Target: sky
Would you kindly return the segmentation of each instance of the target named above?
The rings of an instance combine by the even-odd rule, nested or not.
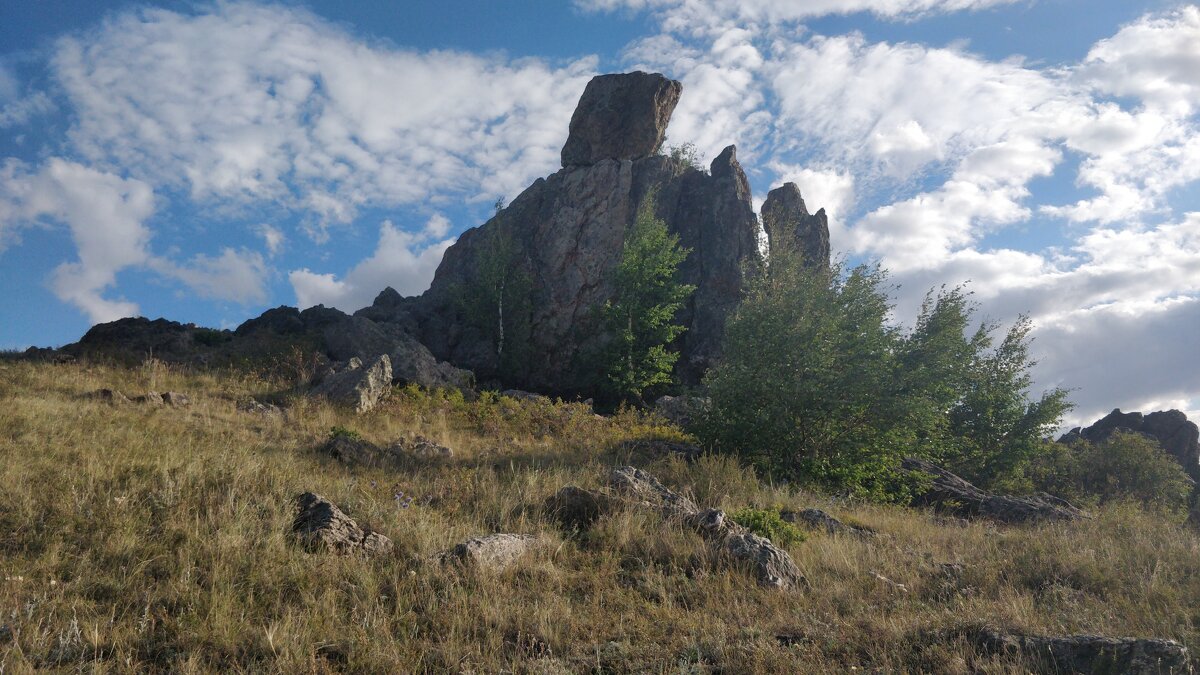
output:
[[[94,323],[143,314],[227,329],[278,305],[362,307],[387,285],[411,295],[425,290],[446,247],[537,178],[555,172],[571,113],[589,77],[604,72],[650,69],[682,81],[683,95],[668,130],[668,144],[694,143],[705,162],[735,143],[758,202],[783,181],[796,181],[811,209],[828,210],[834,254],[850,262],[877,261],[891,272],[897,322],[911,322],[928,290],[966,284],[984,317],[1006,328],[1022,313],[1033,320],[1034,390],[1066,386],[1077,406],[1067,423],[1091,422],[1109,410],[1179,409],[1200,416],[1200,5],[1162,0],[483,0],[314,2],[114,2],[41,0],[0,3],[0,350],[73,342]]]

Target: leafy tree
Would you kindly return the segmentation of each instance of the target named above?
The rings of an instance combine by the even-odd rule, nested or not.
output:
[[[456,300],[470,325],[493,344],[497,373],[503,379],[520,380],[527,371],[532,320],[532,278],[520,257],[518,248],[504,224],[494,220],[491,227],[483,234],[487,239],[481,250],[487,252],[478,260],[473,281],[455,290]],[[497,211],[503,207],[498,200]]]
[[[1056,390],[1031,403],[1025,396],[1029,385],[1028,320],[1020,320],[994,350],[991,336],[994,326],[987,324],[968,334],[975,309],[961,287],[929,294],[910,333],[891,325],[887,274],[877,267],[859,266],[848,271],[836,264],[827,269],[805,267],[793,247],[782,246],[773,251],[764,272],[753,279],[743,303],[728,321],[723,360],[706,377],[713,406],[697,431],[712,448],[746,455],[776,475],[883,501],[904,498],[912,485],[896,468],[907,454],[945,461],[986,485],[1028,460],[1067,407],[1063,390]]]
[[[1136,501],[1145,508],[1179,518],[1186,514],[1193,482],[1178,462],[1161,448],[1156,441],[1140,434],[1118,431],[1100,444],[1079,440],[1069,444],[1047,442],[1029,465],[1028,477],[1036,488],[1077,501],[1103,503],[1118,501]]]
[[[601,384],[613,396],[622,400],[640,402],[647,390],[669,384],[672,380],[672,370],[679,354],[669,345],[687,329],[674,318],[696,287],[679,282],[678,268],[691,251],[680,247],[678,235],[669,233],[665,222],[655,216],[656,194],[652,192],[642,200],[634,221],[625,234],[621,258],[615,270],[613,298],[604,304],[599,314],[610,340],[602,356],[604,380]]]

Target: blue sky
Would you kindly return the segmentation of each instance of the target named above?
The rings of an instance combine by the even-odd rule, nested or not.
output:
[[[419,294],[456,234],[485,220],[497,198],[510,199],[533,180],[556,170],[571,111],[591,75],[637,68],[660,71],[684,82],[684,94],[668,132],[669,143],[695,143],[706,160],[734,142],[758,200],[783,181],[797,181],[810,206],[828,208],[834,250],[852,260],[879,260],[893,272],[898,320],[911,320],[926,289],[969,281],[984,315],[1005,323],[1025,312],[1036,321],[1037,385],[1074,387],[1080,421],[1113,409],[1200,408],[1200,7],[1161,0],[632,0],[297,3],[140,3],[43,0],[0,7],[0,349],[74,341],[94,322],[138,314],[230,328],[272,306],[322,303],[353,311],[387,285]]]

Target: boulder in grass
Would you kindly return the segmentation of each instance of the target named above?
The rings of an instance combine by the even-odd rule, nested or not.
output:
[[[367,412],[375,407],[391,387],[392,379],[391,359],[385,354],[381,354],[365,366],[358,358],[352,358],[345,368],[328,375],[310,391],[312,395],[326,398],[336,403],[349,406],[359,413]]]
[[[292,532],[306,548],[312,551],[327,550],[339,553],[362,553],[372,555],[390,552],[393,546],[391,540],[385,536],[362,528],[328,499],[311,492],[305,492],[296,498],[297,514],[293,522]]]
[[[1088,635],[1054,637],[1038,636],[1002,631],[986,627],[971,631],[974,643],[982,652],[1022,657],[1034,663],[1039,672],[1068,673],[1117,673],[1133,675],[1154,675],[1192,672],[1186,647],[1173,640],[1138,638],[1117,638]]]
[[[163,402],[168,405],[176,407],[180,407],[190,405],[191,402],[189,397],[184,393],[168,391],[161,394]]]
[[[438,559],[445,564],[456,564],[469,568],[491,571],[499,571],[505,569],[538,545],[540,541],[538,537],[531,535],[501,533],[478,537],[473,537],[439,554]]]
[[[867,528],[859,526],[846,524],[822,510],[814,508],[808,508],[797,512],[787,511],[781,513],[781,519],[787,522],[801,524],[813,530],[823,530],[829,534],[842,535],[851,535],[865,538],[875,536],[875,532]]]
[[[121,404],[130,403],[130,399],[124,394],[118,390],[106,388],[102,388],[92,393],[92,397],[98,400],[114,404]]]

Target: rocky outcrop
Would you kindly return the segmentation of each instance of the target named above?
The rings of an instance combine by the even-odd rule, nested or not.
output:
[[[366,412],[374,408],[390,388],[392,381],[390,358],[385,354],[377,357],[370,365],[364,366],[358,358],[352,358],[346,367],[325,377],[321,382],[312,389],[311,395],[326,398],[333,402],[352,407],[359,413]]]
[[[687,395],[673,396],[666,395],[659,398],[654,402],[654,409],[661,417],[682,428],[688,428],[694,420],[703,415],[711,405],[711,400],[707,397]]]
[[[638,160],[654,155],[662,144],[668,123],[682,91],[681,84],[657,74],[639,72],[603,75],[593,78],[586,86],[570,122],[568,139],[561,152],[562,167],[589,166],[604,160]]]
[[[1179,410],[1158,411],[1144,415],[1140,412],[1122,413],[1120,409],[1116,409],[1087,428],[1075,428],[1061,438],[1059,442],[1070,442],[1074,440],[1082,440],[1101,444],[1117,431],[1123,431],[1142,434],[1157,441],[1161,447],[1179,462],[1192,479],[1200,483],[1200,429]]]
[[[292,533],[309,550],[328,550],[339,553],[351,553],[380,554],[392,550],[392,541],[385,536],[362,528],[330,501],[312,492],[306,492],[295,498],[297,513],[293,522]]]
[[[774,252],[785,246],[794,247],[806,265],[818,267],[828,266],[830,254],[828,219],[823,208],[810,215],[796,183],[789,182],[769,192],[761,210],[763,225],[769,241],[769,251]]]
[[[930,506],[958,517],[966,518],[981,517],[1005,523],[1023,523],[1041,521],[1070,521],[1088,517],[1087,515],[1064,500],[1044,493],[1036,495],[1019,497],[993,494],[985,491],[958,476],[927,461],[916,458],[906,458],[901,465],[906,470],[926,475],[933,480],[928,490],[914,499],[914,506]]]
[[[648,194],[656,194],[656,213],[690,253],[679,267],[680,282],[697,287],[676,318],[687,329],[676,341],[676,375],[684,385],[695,385],[720,355],[725,322],[740,300],[748,272],[757,266],[759,229],[749,185],[733,146],[726,147],[705,171],[687,161],[656,154],[683,86],[663,76],[639,72],[595,77],[585,89],[571,122],[560,171],[534,182],[489,221],[465,232],[445,253],[427,293],[407,299],[389,287],[371,305],[351,315],[326,307],[272,309],[231,331],[214,331],[162,320],[128,319],[95,327],[77,344],[64,349],[80,353],[112,351],[143,358],[150,353],[165,360],[195,363],[294,362],[298,351],[306,360],[301,375],[331,363],[389,355],[394,380],[429,387],[468,387],[478,382],[570,398],[592,395],[594,363],[588,361],[609,339],[595,324],[597,307],[613,296],[612,274],[620,259],[626,231]],[[770,218],[825,239],[812,252],[813,259],[828,257],[827,234],[820,235],[823,213],[809,217],[794,187],[771,200]],[[497,298],[496,307],[481,307],[480,299]]]
[[[540,542],[538,536],[501,533],[479,537],[475,537],[458,544],[437,556],[443,564],[457,564],[468,568],[492,571],[500,571],[510,566],[527,553],[533,550]]]
[[[985,653],[1019,656],[1036,664],[1036,672],[1071,673],[1118,673],[1134,675],[1161,675],[1192,672],[1186,647],[1173,640],[1134,638],[1116,638],[1087,635],[1048,637],[1007,632],[985,627],[968,632],[978,648]]]

